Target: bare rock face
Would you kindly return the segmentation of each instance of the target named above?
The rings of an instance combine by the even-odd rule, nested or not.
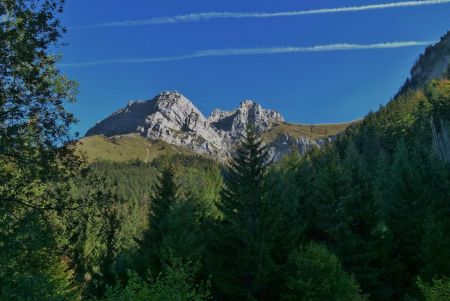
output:
[[[241,103],[239,108],[233,111],[229,112],[218,110],[219,109],[214,110],[208,119],[213,126],[222,132],[223,137],[230,143],[234,143],[239,140],[244,136],[246,127],[249,123],[254,125],[257,131],[261,133],[270,129],[273,123],[284,122],[283,118],[279,112],[272,110],[264,109],[258,104],[250,100],[246,100]]]
[[[86,136],[96,135],[113,136],[132,133],[137,133],[151,140],[161,140],[174,145],[185,147],[195,152],[214,156],[221,159],[225,159],[231,156],[238,142],[244,137],[246,128],[249,123],[254,125],[258,133],[268,132],[274,123],[283,123],[284,119],[279,112],[262,108],[260,105],[250,100],[243,101],[238,108],[232,111],[223,111],[219,109],[214,110],[207,119],[192,102],[178,92],[163,92],[151,100],[145,101],[132,101],[124,108],[119,110],[97,124],[87,132]],[[294,138],[288,135],[283,135],[271,142],[269,148],[270,158],[277,160],[294,148],[303,153],[321,143],[308,138]]]
[[[293,151],[297,151],[299,154],[303,155],[315,147],[320,147],[332,141],[333,137],[330,137],[323,139],[314,140],[307,137],[294,137],[288,134],[284,134],[279,136],[271,142],[266,146],[268,151],[268,156],[271,161],[278,161],[284,156],[289,154]]]
[[[197,152],[211,154],[216,154],[222,151],[221,145],[223,141],[218,134],[216,129],[212,127],[208,121],[203,115],[189,100],[179,93],[163,92],[153,100],[156,110],[153,114],[147,116],[144,125],[137,130],[145,137],[154,140],[162,140],[175,145],[184,146]]]
[[[144,101],[138,100],[140,101],[130,101],[126,107],[117,111],[102,121],[98,123],[86,133],[86,136],[98,135],[111,136],[137,132],[139,127],[143,127],[147,116],[156,112],[155,104],[152,102]]]
[[[410,88],[417,89],[424,87],[427,83],[433,79],[443,77],[450,68],[450,31],[441,37],[440,41],[426,48],[425,52],[421,55],[411,70],[410,76],[402,88],[400,93]]]

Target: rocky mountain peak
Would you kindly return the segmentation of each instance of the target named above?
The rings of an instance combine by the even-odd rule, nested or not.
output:
[[[254,105],[258,105],[258,104],[251,100],[245,100],[240,103],[240,108],[244,109],[248,109],[254,106]]]
[[[236,128],[237,127],[245,126],[249,123],[254,124],[258,132],[263,132],[267,130],[275,123],[279,123],[284,122],[284,119],[280,113],[274,110],[265,109],[259,104],[251,100],[244,100],[241,104],[239,109],[237,110],[238,116],[236,116],[234,124]]]
[[[159,94],[159,95],[154,98],[155,105],[157,109],[161,110],[170,111],[183,111],[186,113],[195,112],[203,116],[194,104],[182,94],[176,91],[172,92],[166,91]]]
[[[251,100],[243,100],[237,109],[230,111],[215,109],[207,119],[192,102],[179,92],[165,91],[150,100],[145,101],[141,100],[129,102],[126,107],[117,111],[96,125],[87,132],[86,136],[97,135],[112,136],[125,134],[136,133],[151,140],[161,140],[171,144],[186,147],[196,152],[209,154],[224,158],[229,157],[233,151],[237,143],[245,134],[246,128],[249,123],[254,124],[257,131],[262,133],[271,129],[273,125],[285,122],[280,113],[274,110],[265,109],[259,104]]]

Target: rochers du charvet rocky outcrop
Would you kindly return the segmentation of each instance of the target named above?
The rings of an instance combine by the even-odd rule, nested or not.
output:
[[[258,103],[248,100],[243,101],[237,109],[230,111],[216,109],[206,118],[194,104],[179,92],[163,92],[151,100],[130,101],[126,107],[117,111],[105,119],[99,122],[87,132],[85,136],[102,135],[107,137],[137,133],[151,140],[161,140],[171,144],[184,147],[201,154],[207,154],[222,160],[231,157],[237,144],[244,136],[249,123],[254,125],[258,133],[262,134],[268,131],[276,124],[285,123],[282,115],[277,111],[262,108]],[[287,134],[281,134],[271,141],[266,141],[271,159],[276,160],[296,148],[300,153],[304,153],[313,147],[322,145],[332,138],[315,140],[305,137],[294,137]]]

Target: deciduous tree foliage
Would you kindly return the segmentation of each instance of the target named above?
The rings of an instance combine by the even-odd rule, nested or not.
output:
[[[57,46],[58,39],[64,31],[58,20],[58,15],[62,10],[62,3],[58,1],[19,1],[5,0],[0,2],[0,252],[0,295],[7,300],[20,300],[24,294],[31,300],[65,300],[73,296],[70,288],[74,286],[68,268],[67,275],[63,275],[67,266],[56,243],[54,227],[58,214],[64,210],[73,210],[81,205],[70,196],[71,186],[75,178],[82,174],[84,165],[74,153],[69,128],[74,121],[73,116],[65,110],[63,104],[73,100],[76,85],[60,73],[56,66],[56,57],[49,54],[49,48]]]

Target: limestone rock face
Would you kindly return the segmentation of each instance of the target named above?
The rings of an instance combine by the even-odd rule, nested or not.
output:
[[[332,137],[322,139],[314,140],[307,137],[294,137],[288,134],[284,134],[279,136],[274,140],[267,145],[268,152],[270,160],[275,161],[280,160],[283,156],[287,155],[293,151],[293,150],[297,151],[302,155],[306,154],[310,150],[314,147],[321,147],[327,143],[332,141]]]
[[[246,128],[249,123],[254,125],[257,131],[261,133],[268,130],[275,123],[284,122],[283,118],[279,112],[273,110],[263,109],[262,106],[250,100],[246,100],[241,103],[239,108],[233,111],[229,112],[218,110],[219,109],[214,110],[208,119],[211,124],[220,131],[224,138],[229,143],[234,143],[244,136]]]
[[[221,147],[222,141],[216,129],[212,127],[208,121],[198,109],[185,97],[179,93],[163,92],[153,100],[155,108],[155,112],[147,116],[143,125],[137,129],[144,136],[153,140],[162,140],[175,145],[184,146],[197,152],[212,154],[220,153],[222,151]]]
[[[111,136],[137,132],[139,127],[143,127],[147,116],[156,112],[155,106],[153,102],[143,101],[130,101],[126,107],[117,111],[102,121],[99,122],[86,133],[86,136],[98,135]]]
[[[411,70],[410,76],[400,91],[402,92],[409,88],[416,89],[424,87],[427,83],[433,79],[443,77],[450,68],[450,31],[441,37],[440,41],[426,48],[425,52],[421,55]]]
[[[215,109],[207,119],[192,102],[178,92],[163,92],[149,101],[130,101],[125,108],[119,110],[97,124],[87,132],[86,136],[97,135],[103,135],[108,137],[132,133],[137,133],[151,140],[161,140],[174,145],[185,147],[197,153],[211,155],[220,159],[224,160],[232,155],[238,142],[244,137],[247,125],[253,124],[258,133],[263,133],[271,129],[273,124],[285,122],[282,115],[276,111],[262,108],[262,106],[250,100],[243,101],[237,109],[230,111]],[[306,138],[294,138],[287,134],[278,137],[268,145],[271,159],[277,160],[294,149],[298,149],[302,154],[314,146],[320,145],[322,142]]]

